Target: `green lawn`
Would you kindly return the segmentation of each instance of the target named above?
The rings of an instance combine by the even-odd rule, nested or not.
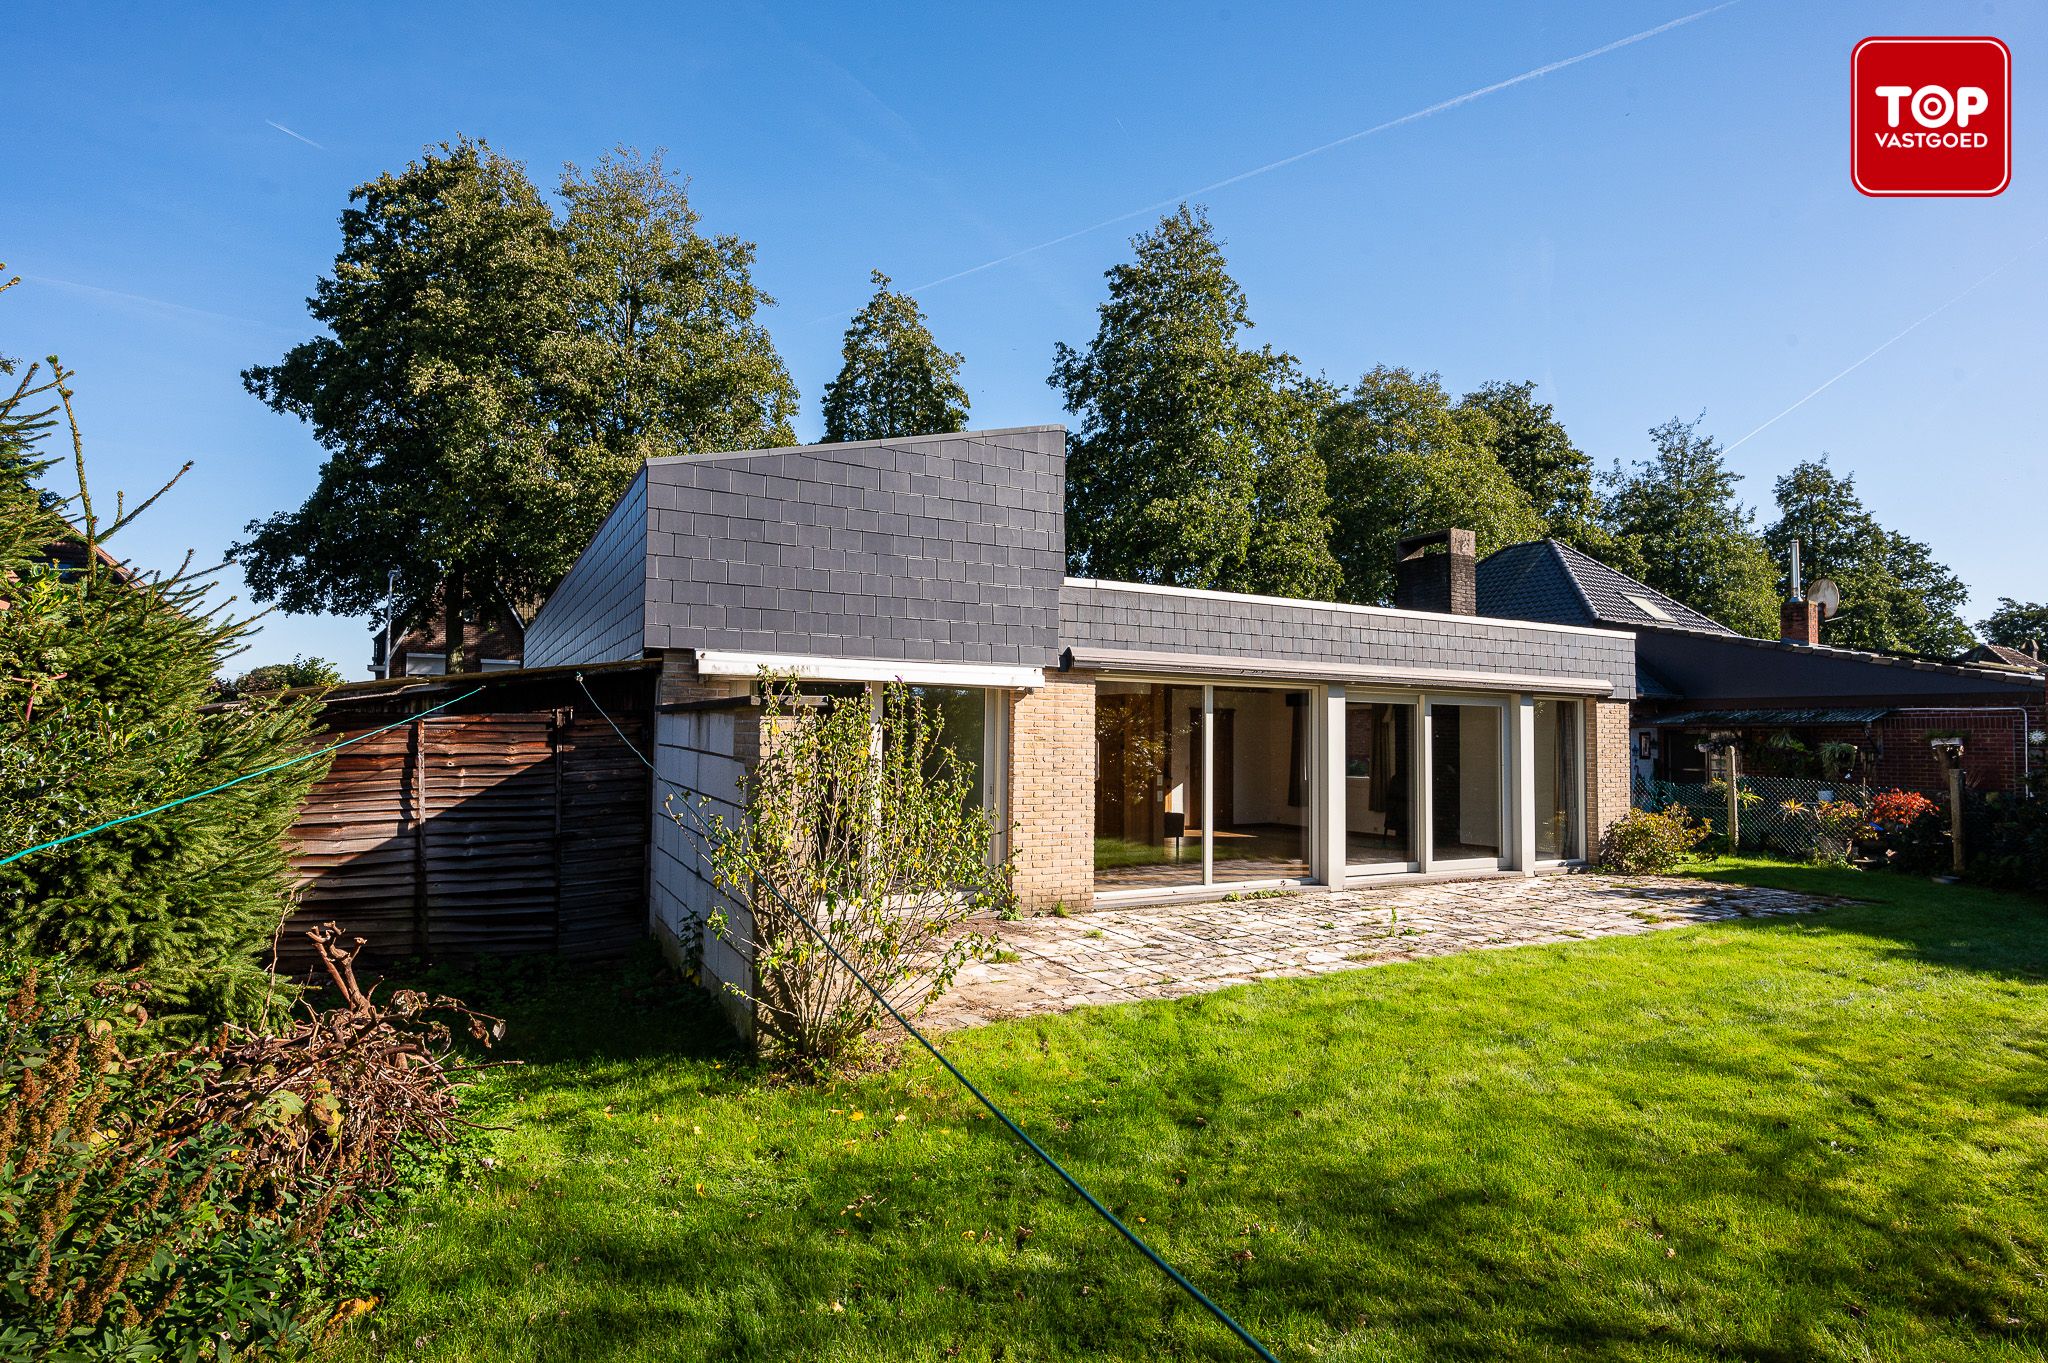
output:
[[[2048,907],[2029,900],[1896,878],[1746,863],[1714,868],[1729,878],[1867,897],[1827,913],[1449,958],[990,1027],[950,1037],[950,1052],[1054,1152],[1285,1359],[2043,1359],[2048,1344]],[[387,1264],[392,1299],[348,1334],[334,1357],[609,1359],[1225,1359],[1245,1356],[925,1063],[817,1092],[777,1087],[724,1049],[703,1005],[638,976],[538,978],[498,999],[530,1064],[479,1085],[479,1108],[513,1128],[496,1139],[496,1167],[414,1209]]]

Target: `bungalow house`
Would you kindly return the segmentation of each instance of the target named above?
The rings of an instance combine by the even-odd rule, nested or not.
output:
[[[445,615],[438,592],[418,613],[375,629],[371,635],[370,675],[377,679],[445,675],[448,671],[448,646]],[[479,609],[474,602],[462,622],[463,670],[469,672],[511,671],[522,667],[523,630],[518,613],[508,605],[488,603]],[[386,649],[392,654],[387,666]]]
[[[526,631],[529,668],[658,658],[656,767],[666,780],[729,807],[759,738],[755,682],[763,667],[822,684],[908,683],[944,710],[951,744],[974,768],[1016,866],[1016,886],[1026,909],[1222,894],[1262,887],[1357,884],[1376,876],[1525,875],[1578,863],[1628,804],[1627,727],[1637,668],[1634,638],[1603,623],[1488,619],[1477,615],[1471,534],[1447,531],[1403,545],[1400,608],[1374,608],[1065,577],[1063,429],[1040,427],[649,460]],[[650,889],[654,927],[671,944],[694,942],[716,901],[695,836],[656,810]],[[746,964],[707,941],[703,964],[714,978],[735,979]]]
[[[1941,661],[1821,644],[1821,608],[1805,599],[1782,603],[1780,639],[1744,637],[1720,623],[1560,542],[1541,541],[1502,548],[1477,566],[1478,605],[1484,615],[1631,630],[1635,638],[1636,688],[1629,738],[1636,777],[1689,783],[1703,779],[1702,738],[1714,732],[1738,734],[1748,772],[1854,780],[1870,785],[1939,791],[1946,779],[1929,743],[1930,735],[1963,736],[1965,781],[1977,791],[2024,792],[2033,769],[2048,759],[2048,676],[2026,667]]]

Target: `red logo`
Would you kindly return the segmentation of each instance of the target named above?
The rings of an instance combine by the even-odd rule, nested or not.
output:
[[[2011,58],[2005,43],[1992,37],[1872,37],[1859,42],[1852,53],[1852,176],[1857,189],[1870,196],[1993,196],[2009,184],[2011,157]]]

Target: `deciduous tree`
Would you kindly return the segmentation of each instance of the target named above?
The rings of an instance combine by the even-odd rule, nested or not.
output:
[[[256,596],[295,612],[365,613],[383,598],[387,568],[399,569],[400,614],[419,617],[440,590],[453,671],[463,670],[461,623],[472,593],[488,602],[542,595],[582,542],[574,480],[557,459],[572,335],[573,275],[549,210],[521,166],[465,138],[357,188],[341,220],[343,243],[332,274],[319,280],[309,310],[329,333],[294,346],[278,364],[255,366],[243,374],[246,387],[275,410],[304,419],[329,453],[314,492],[300,508],[250,525],[250,538],[234,547]]]
[[[1805,578],[1828,576],[1842,591],[1841,611],[1823,625],[1825,641],[1839,645],[1911,652],[1944,658],[1967,649],[1973,640],[1960,614],[1968,589],[1954,573],[1934,559],[1929,546],[1879,525],[1856,493],[1853,475],[1835,473],[1825,457],[1800,463],[1776,481],[1774,491],[1779,517],[1764,534],[1776,566],[1781,570],[1780,592],[1790,593],[1789,568],[1792,542],[1799,541]]]
[[[561,179],[561,234],[574,284],[576,422],[614,459],[592,483],[602,504],[583,513],[585,540],[643,458],[656,455],[793,445],[797,392],[763,322],[774,301],[752,278],[756,245],[733,234],[704,234],[688,197],[688,185],[665,166],[662,156],[620,146],[587,171],[570,165]]]
[[[2048,643],[2048,603],[2028,602],[2002,596],[1995,611],[1977,626],[1987,642],[2022,651],[2036,652]]]
[[[1545,533],[1599,559],[1610,551],[1609,538],[1600,524],[1593,461],[1572,442],[1551,404],[1537,400],[1535,381],[1510,382],[1494,381],[1462,397],[1459,409],[1482,415],[1492,424],[1484,437],[1487,448],[1545,521]]]
[[[891,290],[889,277],[877,269],[871,276],[877,292],[852,321],[842,343],[842,368],[825,389],[823,409],[826,442],[880,439],[964,430],[970,404],[968,393],[958,380],[963,355],[942,350],[931,333],[921,308],[909,294]]]
[[[397,616],[415,621],[442,613],[452,672],[477,663],[463,656],[461,621],[492,622],[546,596],[646,456],[793,443],[794,388],[759,319],[771,300],[751,282],[752,243],[700,234],[683,185],[654,157],[618,150],[587,173],[569,166],[560,185],[566,214],[559,222],[522,167],[479,141],[460,139],[357,188],[342,218],[342,250],[308,306],[328,334],[293,347],[280,362],[247,370],[244,384],[275,410],[305,419],[328,453],[316,489],[301,507],[253,524],[235,551],[258,598],[297,612],[363,613],[384,602],[387,568],[399,569]]]
[[[1108,270],[1109,299],[1098,308],[1098,332],[1084,351],[1059,344],[1050,381],[1080,420],[1068,454],[1067,522],[1070,568],[1078,574],[1205,588],[1321,597],[1338,585],[1337,565],[1328,550],[1322,472],[1311,438],[1316,419],[1334,395],[1328,384],[1302,374],[1294,357],[1268,348],[1248,349],[1239,338],[1253,323],[1204,212],[1183,206],[1134,241],[1135,259]]]
[[[1333,504],[1333,546],[1343,574],[1342,600],[1381,605],[1394,600],[1394,543],[1405,534],[1451,526],[1474,530],[1481,556],[1507,544],[1542,537],[1546,522],[1490,449],[1496,433],[1491,417],[1481,408],[1453,403],[1436,374],[1382,366],[1370,371],[1325,418],[1320,445]]]
[[[1611,472],[1605,507],[1606,526],[1616,539],[1612,565],[1741,633],[1775,638],[1779,596],[1776,573],[1762,537],[1754,530],[1754,513],[1737,499],[1735,488],[1741,476],[1728,469],[1717,441],[1699,429],[1700,419],[1688,422],[1675,418],[1651,430],[1652,456]]]

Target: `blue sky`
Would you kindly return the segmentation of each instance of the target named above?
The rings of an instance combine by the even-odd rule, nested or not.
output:
[[[877,266],[920,293],[941,341],[964,352],[975,426],[1063,420],[1046,379],[1055,342],[1091,336],[1104,271],[1155,213],[1110,220],[1698,12],[1695,2],[1277,7],[1233,1],[1168,7],[1044,3],[1001,14],[956,6],[590,6],[580,13],[507,4],[220,6],[30,6],[11,16],[10,152],[0,163],[0,258],[27,281],[0,300],[0,354],[59,354],[77,370],[91,469],[100,492],[144,490],[192,458],[188,480],[115,544],[145,564],[219,555],[247,520],[296,504],[314,483],[320,452],[305,430],[242,393],[238,373],[311,333],[302,302],[331,261],[349,188],[457,131],[486,137],[544,182],[616,143],[666,148],[710,228],[759,243],[757,278],[780,302],[769,324],[803,394],[798,433],[812,439],[842,330]],[[2048,224],[2041,187],[2048,137],[2037,67],[2048,11],[2013,3],[1812,5],[1740,0],[1658,35],[1203,193],[1264,340],[1343,381],[1381,362],[1439,370],[1455,392],[1493,378],[1538,380],[1578,441],[1604,465],[1643,454],[1651,424],[1704,411],[1757,505],[1792,462],[1828,451],[1885,522],[1927,540],[1973,587],[1973,619],[2003,595],[2048,599],[2038,538],[2047,483],[2034,398],[2048,369]],[[1870,200],[1848,178],[1848,59],[1862,36],[1961,32],[2001,36],[2015,53],[2013,186],[1992,200]],[[367,641],[361,621],[270,616],[250,662],[315,651],[362,675]]]

